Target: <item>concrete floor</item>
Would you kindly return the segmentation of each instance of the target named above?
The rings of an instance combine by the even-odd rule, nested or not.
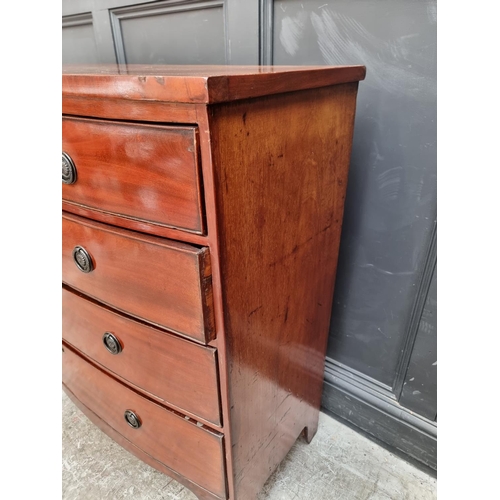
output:
[[[286,458],[266,484],[259,500],[425,500],[436,499],[436,480],[325,414],[321,414],[318,433],[309,446],[302,438],[298,440]],[[62,499],[67,500],[118,500],[123,499],[146,500],[196,500],[195,496],[180,484],[148,466],[124,450],[92,424],[63,393],[63,420],[62,458],[63,472]]]

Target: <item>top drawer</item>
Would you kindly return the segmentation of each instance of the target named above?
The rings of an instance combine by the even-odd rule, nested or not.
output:
[[[69,156],[76,171],[76,180],[71,184],[63,184],[63,200],[113,215],[149,222],[162,226],[177,228],[204,235],[203,212],[196,127],[188,126],[174,127],[63,117],[62,125],[63,135],[63,152]],[[63,178],[68,165],[63,156]]]

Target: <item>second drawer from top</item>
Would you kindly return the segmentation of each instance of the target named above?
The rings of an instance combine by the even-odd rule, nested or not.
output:
[[[206,343],[215,337],[214,326],[210,257],[208,248],[199,248],[187,244],[117,228],[65,213],[62,224],[62,272],[63,282],[75,289],[126,313],[200,342]]]
[[[197,129],[193,126],[166,126],[64,117],[62,122],[63,142],[62,175],[63,180],[62,199],[76,205],[102,213],[184,230],[199,234],[204,234],[204,221],[202,187],[198,153]]]

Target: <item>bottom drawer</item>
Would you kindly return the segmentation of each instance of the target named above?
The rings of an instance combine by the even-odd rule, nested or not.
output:
[[[222,498],[226,498],[224,468],[223,435],[201,427],[177,414],[164,409],[151,401],[139,395],[86,361],[65,345],[63,349],[63,383],[79,401],[130,442],[155,459],[199,486]]]

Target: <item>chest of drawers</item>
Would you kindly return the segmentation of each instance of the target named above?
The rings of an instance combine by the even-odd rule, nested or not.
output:
[[[251,67],[131,66],[66,66],[63,71],[63,225],[63,386],[68,395],[93,422],[130,452],[191,489],[200,499],[253,499],[301,433],[309,442],[316,433],[322,388],[324,363],[352,139],[357,88],[366,71],[363,66],[313,67]]]

